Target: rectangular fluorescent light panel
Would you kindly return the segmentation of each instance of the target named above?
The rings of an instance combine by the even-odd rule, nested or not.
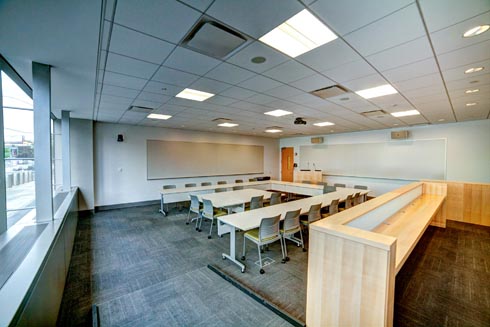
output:
[[[197,101],[203,101],[215,95],[215,94],[205,92],[187,88],[176,95],[176,97],[181,98]]]
[[[268,129],[266,130],[265,131],[265,132],[270,133],[279,133],[283,131],[280,129]]]
[[[224,123],[218,124],[218,126],[225,127],[234,127],[239,126],[239,124],[233,123],[226,123],[228,122]]]
[[[398,93],[391,85],[387,84],[380,86],[363,90],[357,91],[355,93],[364,98],[367,99],[383,96]]]
[[[395,112],[391,113],[392,116],[397,117],[402,117],[409,116],[420,115],[419,111],[415,110],[407,110],[409,111],[405,111]]]
[[[314,123],[313,125],[322,127],[325,126],[331,126],[336,124],[329,122],[321,122],[319,123]]]
[[[147,118],[154,119],[166,120],[172,117],[173,116],[168,115],[158,114],[152,113],[147,116]]]
[[[271,111],[267,112],[264,113],[264,114],[273,116],[278,117],[288,115],[293,113],[291,112],[279,109]]]
[[[320,46],[336,39],[337,37],[333,32],[306,9],[300,12],[260,38],[259,40],[268,45],[294,58],[302,54],[312,50]]]

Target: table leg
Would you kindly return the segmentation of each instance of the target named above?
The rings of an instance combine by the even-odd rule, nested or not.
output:
[[[161,204],[159,212],[163,214],[165,216],[166,216],[166,212],[164,210],[164,197],[162,193],[161,195]]]
[[[243,263],[239,262],[236,258],[236,229],[234,226],[230,226],[230,254],[227,254],[223,253],[222,256],[223,259],[228,259],[239,266],[241,269],[241,273],[245,272],[246,267]]]

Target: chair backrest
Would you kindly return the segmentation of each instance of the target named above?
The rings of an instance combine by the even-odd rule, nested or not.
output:
[[[215,191],[216,193],[225,192],[227,191],[227,188],[219,188],[215,189]]]
[[[301,209],[300,209],[292,211],[288,211],[285,216],[284,223],[283,227],[284,231],[287,231],[296,229],[300,227],[300,220],[299,218]]]
[[[225,181],[218,181],[217,184],[219,185],[223,185],[228,183]]]
[[[196,183],[187,183],[186,182],[185,187],[196,187]]]
[[[243,180],[241,179],[237,179],[236,178],[235,183],[243,183]]]
[[[320,214],[321,208],[321,203],[317,204],[315,204],[310,206],[310,209],[308,215],[308,222],[313,222],[317,220],[321,219],[321,212]]]
[[[279,236],[279,230],[280,214],[278,215],[273,217],[265,218],[262,219],[259,228],[259,240],[261,241],[270,238]]]
[[[235,186],[232,188],[235,192],[235,190],[242,190],[245,188],[242,186]]]
[[[323,189],[323,193],[326,194],[326,193],[335,192],[336,190],[336,186],[329,186],[325,184]]]
[[[250,210],[256,209],[258,208],[262,208],[263,206],[263,200],[264,196],[262,195],[260,196],[256,196],[251,198],[250,205]]]
[[[352,194],[349,194],[346,199],[345,202],[345,209],[351,208],[352,206],[352,202],[353,198]]]
[[[311,181],[303,180],[302,183],[305,184],[311,184]]]
[[[346,184],[338,183],[334,183],[334,186],[337,187],[341,187],[345,188],[346,186]]]
[[[213,184],[210,182],[203,182],[202,181],[201,186],[209,186]]]
[[[213,206],[212,201],[207,199],[203,199],[203,216],[210,218],[214,217],[214,210]]]
[[[270,205],[274,205],[282,203],[281,202],[281,193],[277,192],[273,192],[270,198]]]
[[[250,177],[249,182],[255,182],[258,180],[255,178],[251,178]]]
[[[197,195],[190,195],[191,202],[190,206],[190,210],[196,212],[198,212],[200,208],[200,203],[198,198]]]
[[[175,189],[176,187],[176,185],[163,185],[163,189]]]
[[[367,190],[368,188],[367,186],[361,185],[354,185],[354,188],[357,189]]]
[[[360,204],[361,202],[361,197],[360,192],[356,192],[358,193],[355,193],[353,197],[353,201],[352,201],[354,206]]]
[[[338,209],[340,199],[334,199],[329,206],[329,215],[334,215],[332,214],[338,213],[339,209],[339,207]]]

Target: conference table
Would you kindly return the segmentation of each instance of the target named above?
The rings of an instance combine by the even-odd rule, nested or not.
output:
[[[250,202],[252,197],[261,196],[265,199],[269,199],[273,193],[263,190],[250,188],[250,189],[237,190],[231,191],[214,193],[199,195],[198,196],[199,201],[202,202],[203,199],[210,200],[215,208],[222,208],[227,210],[229,215],[235,210],[240,208],[242,212],[245,204]]]
[[[288,202],[266,207],[238,213],[222,216],[218,218],[218,226],[221,224],[225,225],[230,233],[230,254],[222,253],[223,259],[227,259],[238,265],[241,269],[241,273],[245,271],[245,265],[236,259],[236,234],[237,230],[246,231],[259,227],[262,219],[268,217],[272,217],[277,215],[281,215],[281,220],[283,220],[287,212],[300,209],[301,214],[307,213],[312,205],[322,203],[322,207],[329,206],[332,200],[338,199],[343,203],[348,196],[359,192],[363,195],[369,193],[369,190],[364,190],[349,188],[339,188],[334,192],[328,193]]]
[[[198,195],[214,193],[216,189],[220,189],[225,188],[230,191],[233,187],[239,186],[248,189],[250,188],[264,190],[272,190],[287,193],[291,193],[309,196],[319,195],[323,193],[323,185],[309,184],[269,180],[264,181],[248,182],[203,186],[187,187],[183,187],[171,189],[160,189],[160,207],[159,212],[165,216],[164,204],[189,201],[189,195]]]

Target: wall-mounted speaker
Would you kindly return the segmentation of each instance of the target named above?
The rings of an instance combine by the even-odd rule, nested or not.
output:
[[[408,139],[409,135],[409,131],[405,130],[406,131],[392,131],[391,134],[391,139]]]
[[[124,141],[124,137],[123,134],[118,134],[117,137],[117,142],[123,142]]]
[[[322,137],[315,137],[311,138],[311,143],[314,144],[322,144],[324,142],[324,138]]]

